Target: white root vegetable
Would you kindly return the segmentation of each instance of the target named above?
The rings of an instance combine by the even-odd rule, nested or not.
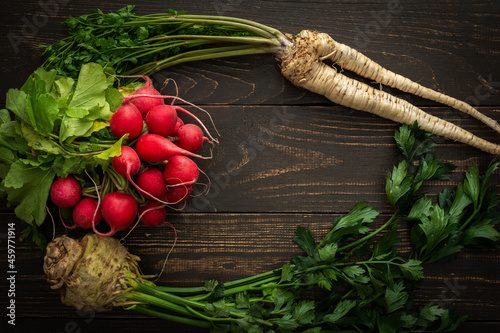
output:
[[[417,121],[421,128],[433,134],[464,143],[495,155],[500,155],[500,146],[478,137],[472,133],[452,123],[427,113],[404,100],[343,75],[327,64],[323,60],[329,59],[346,69],[385,85],[451,106],[480,120],[500,133],[500,127],[497,122],[481,113],[467,104],[420,85],[400,75],[390,72],[357,51],[334,41],[329,35],[309,30],[304,30],[296,36],[288,53],[281,57],[281,70],[283,75],[295,85],[316,93],[323,95],[335,103],[358,110],[369,112],[393,121],[410,125]]]

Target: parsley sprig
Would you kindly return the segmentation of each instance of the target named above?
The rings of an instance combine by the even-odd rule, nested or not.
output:
[[[145,15],[141,16],[134,13],[134,6],[130,5],[113,12],[104,14],[100,9],[95,9],[92,14],[69,18],[63,22],[68,30],[68,36],[51,45],[44,46],[44,69],[56,69],[58,74],[75,78],[83,64],[94,62],[105,68],[112,67],[118,75],[148,75],[170,66],[185,62],[223,57],[273,52],[281,43],[280,38],[284,40],[284,35],[276,29],[244,19],[228,18],[217,16],[187,15],[183,12],[170,10],[162,14]]]
[[[430,197],[420,191],[425,182],[434,179],[444,179],[455,169],[455,165],[436,158],[431,152],[433,144],[429,134],[421,130],[416,123],[411,126],[404,125],[395,133],[395,139],[404,159],[388,173],[386,189],[388,199],[394,208],[394,214],[377,228],[372,228],[373,223],[383,218],[376,209],[361,201],[348,213],[334,219],[328,233],[321,239],[316,239],[311,229],[298,225],[294,241],[303,252],[278,269],[226,283],[208,281],[200,288],[163,287],[134,282],[135,289],[126,297],[142,303],[131,308],[143,313],[173,321],[208,328],[215,332],[394,332],[453,331],[465,320],[465,316],[455,316],[452,310],[430,303],[418,308],[412,302],[411,293],[424,279],[424,263],[450,259],[467,245],[498,244],[499,234],[495,227],[499,220],[497,195],[489,187],[490,176],[499,166],[494,160],[483,176],[474,164],[454,191],[444,190],[433,204]],[[399,228],[402,223],[411,225],[411,254],[400,253],[398,246],[400,241]]]
[[[495,227],[500,221],[500,215],[496,209],[498,205],[498,195],[489,189],[489,181],[492,174],[497,169],[499,164],[496,159],[491,162],[484,175],[480,175],[478,167],[474,162],[465,176],[464,181],[458,185],[453,193],[448,188],[438,194],[438,201],[434,204],[430,197],[422,194],[417,194],[422,184],[429,179],[446,180],[449,173],[455,169],[455,165],[436,158],[431,151],[433,144],[429,134],[419,129],[416,123],[412,126],[403,126],[395,133],[395,139],[404,159],[389,173],[386,185],[387,197],[396,210],[407,215],[400,217],[414,223],[410,236],[413,249],[413,257],[424,262],[434,262],[449,259],[466,245],[487,244],[493,245],[498,242],[500,235]]]

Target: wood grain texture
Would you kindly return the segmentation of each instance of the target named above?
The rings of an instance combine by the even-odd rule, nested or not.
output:
[[[385,197],[385,175],[400,158],[392,137],[398,125],[383,119],[335,105],[324,98],[295,87],[281,76],[276,60],[270,54],[183,64],[155,74],[154,84],[159,87],[168,79],[176,80],[180,95],[209,111],[221,135],[212,160],[198,162],[200,166],[211,178],[211,190],[207,195],[190,200],[184,213],[170,213],[169,218],[179,231],[179,238],[160,283],[182,286],[197,286],[207,279],[227,281],[279,267],[299,251],[291,240],[297,224],[311,227],[318,236],[324,233],[335,216],[346,213],[359,201],[368,201],[384,214],[374,223],[379,226],[392,210]],[[385,66],[420,83],[471,103],[492,118],[500,120],[500,3],[495,0],[412,1],[344,0],[292,1],[288,0],[264,1],[218,0],[206,2],[187,0],[149,0],[136,3],[137,14],[155,13],[170,8],[198,14],[216,14],[248,18],[292,34],[308,28],[329,33],[335,39],[356,48]],[[17,279],[16,284],[17,326],[8,328],[8,332],[132,332],[145,329],[149,332],[204,332],[198,329],[169,324],[120,309],[94,316],[83,314],[62,305],[57,294],[50,290],[42,271],[42,254],[19,240],[16,244]],[[500,255],[498,250],[467,249],[454,261],[426,266],[424,284],[411,294],[418,306],[434,301],[470,317],[457,332],[498,332],[500,328]],[[65,29],[61,24],[68,15],[79,16],[99,7],[105,12],[123,8],[129,1],[60,1],[51,9],[36,0],[18,1],[6,0],[3,4],[0,23],[0,36],[3,42],[0,51],[0,106],[4,107],[6,90],[19,87],[41,62],[39,45],[51,43],[65,36]],[[167,226],[159,228],[138,228],[126,240],[129,249],[143,258],[141,265],[146,274],[158,272],[172,243],[174,233]],[[433,182],[421,190],[433,194],[456,185],[473,161],[484,171],[493,156],[460,144],[436,138],[436,155],[459,166],[448,181]],[[390,89],[382,88],[490,140],[498,143],[499,136],[478,122],[440,105]],[[19,222],[3,200],[0,209],[1,235],[5,234],[7,222]],[[6,242],[0,237],[0,264],[3,280],[6,270]],[[6,284],[0,285],[0,307],[6,308]],[[491,180],[493,189],[500,190],[500,174],[496,171]],[[411,248],[406,237],[401,244],[401,251],[406,254]],[[52,233],[52,226],[48,222],[42,229],[49,238]],[[9,36],[18,36],[21,40],[15,47]],[[58,224],[55,231],[58,236],[66,231]],[[402,235],[408,235],[408,226],[400,225]],[[83,231],[69,231],[72,236],[83,236]],[[170,84],[162,92],[173,93]]]

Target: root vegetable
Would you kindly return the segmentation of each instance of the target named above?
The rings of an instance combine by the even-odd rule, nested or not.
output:
[[[131,102],[139,111],[144,119],[150,110],[156,106],[164,104],[164,100],[160,98],[140,97],[134,98]],[[146,80],[146,84],[142,87],[136,90],[132,95],[162,95],[153,86],[151,80],[148,76],[141,76]]]
[[[138,211],[138,205],[134,197],[129,194],[120,192],[110,192],[102,199],[101,212],[102,216],[111,229],[108,233],[104,234],[99,232],[93,227],[95,233],[102,236],[111,236],[118,231],[124,230],[130,227],[136,218]]]
[[[403,76],[388,70],[358,51],[344,44],[337,42],[327,35],[308,31],[298,36],[309,34],[315,34],[314,38],[320,41],[324,48],[332,51],[326,55],[320,57],[320,60],[328,60],[332,61],[344,69],[351,71],[361,76],[387,86],[395,88],[401,91],[405,92],[446,105],[465,113],[481,121],[496,131],[500,133],[500,125],[494,120],[484,115],[470,105],[466,103],[421,85]],[[320,52],[328,52],[325,49]]]
[[[137,177],[135,181],[131,178],[136,175],[140,169],[141,165],[139,157],[135,150],[128,146],[121,146],[121,155],[110,158],[112,165],[116,172],[123,177],[127,178],[134,187],[147,198],[163,202],[166,192],[166,183],[160,170],[152,167],[144,169]]]
[[[154,199],[159,199],[164,200],[167,190],[167,184],[164,178],[161,170],[155,167],[148,167],[140,172],[137,176],[135,180],[135,185],[146,198],[151,200]]]
[[[139,258],[130,254],[120,243],[117,239],[109,237],[102,237],[95,234],[88,234],[80,240],[75,240],[65,235],[55,239],[47,246],[44,261],[43,268],[52,289],[60,291],[62,303],[68,306],[72,306],[79,310],[99,312],[109,310],[123,302],[124,298],[123,291],[128,287],[126,281],[131,278],[139,276],[138,265]]]
[[[319,94],[323,95],[335,103],[358,110],[366,111],[397,122],[412,125],[416,120],[422,129],[434,134],[467,144],[495,155],[500,155],[500,146],[482,139],[454,124],[429,114],[406,101],[348,77],[325,64],[322,60],[331,59],[361,75],[366,75],[370,78],[382,80],[381,83],[390,84],[392,87],[450,104],[455,107],[462,107],[464,103],[457,102],[453,99],[423,88],[407,79],[385,70],[357,52],[344,46],[335,48],[342,44],[337,43],[327,34],[304,30],[293,40],[293,45],[288,53],[281,58],[281,73],[294,84],[298,86]],[[498,131],[500,128],[496,122],[484,116],[479,116],[479,111],[473,111],[471,106],[464,111],[484,121]]]
[[[123,103],[113,114],[110,121],[110,129],[113,135],[119,138],[128,133],[128,139],[133,139],[138,137],[141,133],[144,127],[143,118],[140,112],[134,104],[130,103]]]
[[[111,163],[116,172],[123,177],[129,178],[135,176],[140,169],[140,161],[139,157],[134,149],[128,146],[121,146],[121,155],[117,156],[111,158]]]
[[[167,184],[171,186],[191,186],[195,184],[198,179],[199,175],[199,169],[197,165],[193,160],[188,157],[181,155],[177,155],[170,158],[164,168],[163,173],[164,178]]]
[[[176,142],[178,146],[189,151],[194,152],[198,151],[202,147],[204,142],[206,138],[204,137],[203,132],[200,127],[194,124],[186,124],[179,127],[176,133],[177,140]]]
[[[182,119],[178,117],[177,120],[174,130],[174,134],[175,136],[177,132],[180,127],[184,125],[184,123]]]
[[[98,225],[102,220],[102,216],[101,211],[96,200],[92,198],[84,198],[73,208],[72,217],[76,227],[87,229],[91,228]]]
[[[205,159],[210,158],[195,154],[179,147],[166,138],[156,134],[149,133],[140,136],[136,144],[135,149],[140,159],[146,162],[152,163],[163,162],[176,155],[183,155]]]
[[[168,202],[172,204],[179,204],[184,202],[188,199],[191,194],[192,190],[192,186],[189,186],[183,185],[181,186],[172,186],[168,187],[166,197]]]
[[[152,133],[167,137],[168,136],[174,136],[177,122],[177,114],[175,110],[172,106],[168,105],[158,105],[151,109],[150,109],[145,118],[146,124],[151,133]]]
[[[210,115],[207,111],[200,107],[195,105],[192,103],[181,98],[177,96],[165,95],[148,95],[143,94],[139,95],[133,95],[127,96],[123,98],[123,103],[128,103],[138,98],[143,98],[171,99],[175,102],[177,100],[187,104],[196,108],[205,113],[210,117]],[[190,117],[199,124],[202,129],[206,132],[211,141],[217,142],[217,140],[212,136],[210,132],[202,121],[196,115],[182,107],[171,104],[170,108],[171,106],[175,110],[183,113]],[[210,119],[213,123],[211,117]]]
[[[74,176],[70,175],[65,178],[57,178],[51,186],[50,191],[50,197],[53,203],[57,206],[61,208],[67,208],[74,207],[80,200],[81,194],[82,192],[80,184]]]
[[[165,207],[165,205],[157,201],[151,200],[142,205],[139,209],[139,218],[142,223],[148,226],[156,226],[161,224],[165,221],[167,213]]]

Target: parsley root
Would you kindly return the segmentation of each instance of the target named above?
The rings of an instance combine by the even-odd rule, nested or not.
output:
[[[372,87],[348,77],[325,64],[322,60],[329,59],[344,67],[383,84],[455,107],[481,120],[500,133],[500,127],[497,122],[483,115],[469,105],[419,85],[401,76],[384,69],[358,52],[336,42],[326,34],[304,30],[294,39],[293,44],[288,54],[281,58],[281,70],[284,76],[294,84],[298,86],[325,96],[335,103],[358,110],[369,112],[396,122],[410,125],[417,121],[422,129],[434,134],[467,144],[495,155],[500,155],[500,145],[492,143],[480,138],[456,125],[427,113],[404,100]]]

